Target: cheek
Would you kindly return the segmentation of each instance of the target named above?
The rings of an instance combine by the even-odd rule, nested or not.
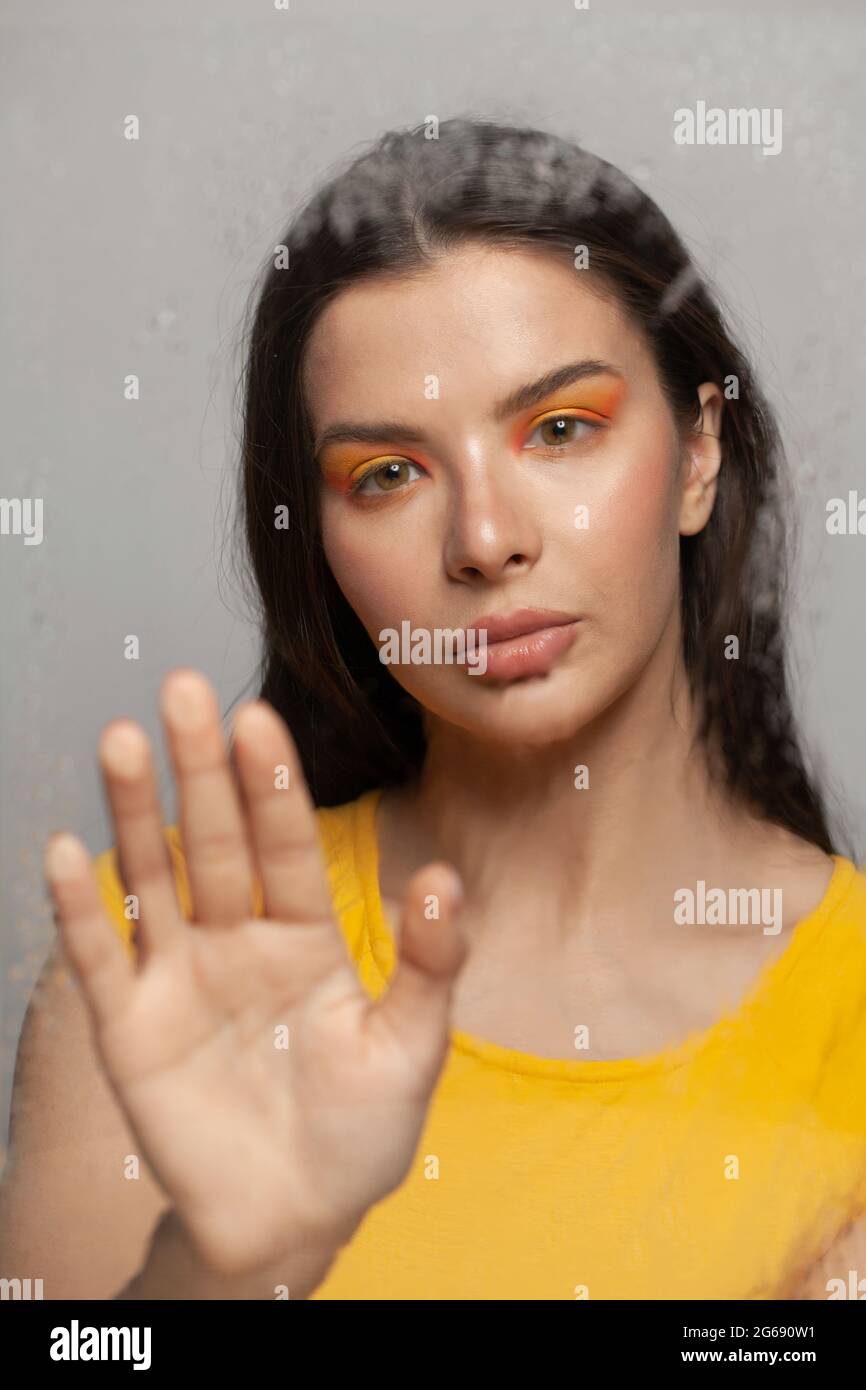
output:
[[[383,627],[394,626],[412,615],[416,589],[423,572],[391,531],[386,540],[384,532],[379,533],[373,518],[348,514],[347,509],[331,507],[324,503],[322,513],[322,536],[326,556],[335,579],[347,601],[369,633],[376,636]]]
[[[671,535],[676,529],[673,524],[671,474],[668,459],[650,462],[641,472],[639,479],[634,483],[623,484],[610,499],[610,525],[630,547],[645,549],[648,559],[668,552]]]
[[[606,622],[631,621],[639,608],[647,611],[667,611],[678,581],[678,541],[677,516],[673,487],[673,466],[668,451],[661,451],[656,455],[643,455],[609,476],[587,501],[590,516],[587,530],[576,532],[585,574],[598,598],[605,601],[602,615]]]

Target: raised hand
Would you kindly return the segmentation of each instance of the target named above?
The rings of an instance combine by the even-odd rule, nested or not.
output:
[[[118,720],[105,728],[98,748],[125,890],[139,899],[135,962],[106,915],[88,853],[75,836],[57,835],[47,845],[45,866],[64,948],[89,1008],[99,1057],[144,1154],[196,1250],[212,1270],[238,1275],[266,1265],[299,1239],[347,1239],[369,1207],[401,1183],[411,1162],[447,1048],[452,991],[467,948],[454,919],[460,890],[454,869],[431,863],[411,878],[404,901],[397,968],[386,994],[372,1003],[359,982],[335,917],[311,800],[287,726],[266,702],[252,700],[239,709],[234,726],[237,779],[230,767],[214,692],[203,676],[185,668],[169,674],[161,690],[161,710],[178,791],[181,834],[194,911],[188,921],[178,903],[149,741],[138,724]],[[426,895],[439,897],[439,919],[424,918]],[[275,787],[275,769],[289,767],[288,789]],[[253,916],[257,888],[265,915]]]

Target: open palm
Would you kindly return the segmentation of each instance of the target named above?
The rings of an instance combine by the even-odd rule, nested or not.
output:
[[[453,918],[459,888],[448,865],[430,864],[410,880],[404,904],[398,967],[387,993],[373,1004],[360,984],[335,918],[314,812],[291,737],[279,716],[263,701],[250,701],[235,721],[235,777],[230,767],[213,690],[200,674],[185,670],[172,673],[162,687],[162,713],[178,789],[181,832],[194,912],[186,920],[178,902],[148,739],[140,726],[121,720],[103,731],[100,755],[126,893],[138,897],[137,959],[133,961],[106,915],[87,851],[66,834],[50,842],[45,865],[65,949],[89,1008],[100,1059],[144,1154],[196,1247],[215,1270],[238,1273],[265,1265],[301,1237],[352,1231],[368,1208],[402,1182],[412,1159],[447,1048],[451,995],[466,949]],[[424,916],[429,894],[439,898],[439,918]]]

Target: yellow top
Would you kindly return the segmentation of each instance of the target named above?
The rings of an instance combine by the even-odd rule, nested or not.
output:
[[[798,923],[784,952],[762,970],[739,1007],[708,1029],[660,1052],[611,1061],[542,1058],[455,1031],[410,1172],[400,1188],[373,1208],[312,1297],[323,1299],[773,1299],[824,1253],[851,1219],[866,1210],[866,873],[839,855],[821,905]],[[373,998],[381,992],[395,963],[395,948],[380,906],[374,821],[378,790],[343,806],[317,812],[336,910],[363,985]],[[120,932],[131,940],[113,849],[96,859],[102,892]],[[178,828],[166,827],[184,911],[191,910]]]

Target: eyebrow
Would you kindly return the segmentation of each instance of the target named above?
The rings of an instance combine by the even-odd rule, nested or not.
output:
[[[606,374],[624,379],[624,373],[612,364],[596,359],[586,359],[566,364],[552,369],[533,381],[517,388],[494,406],[492,414],[493,421],[500,422],[518,411],[529,408],[551,393],[591,376]],[[413,425],[394,420],[381,420],[367,423],[339,422],[323,431],[315,441],[314,452],[317,457],[326,445],[338,442],[376,443],[384,438],[398,438],[413,443],[424,443],[427,433]]]

